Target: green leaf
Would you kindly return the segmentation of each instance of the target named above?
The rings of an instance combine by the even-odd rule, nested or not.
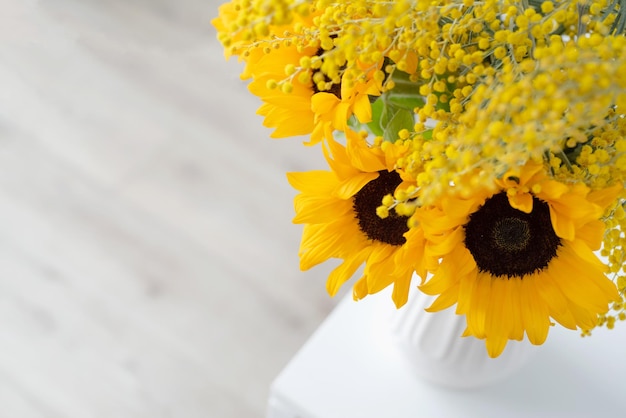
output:
[[[413,111],[416,107],[420,108],[424,106],[425,102],[422,96],[417,95],[413,94],[405,93],[394,92],[392,89],[388,96],[387,101],[393,106],[407,110]]]
[[[362,125],[354,115],[350,116],[347,122],[348,126],[354,130],[355,131],[359,131],[362,127]]]
[[[419,85],[410,79],[410,75],[399,70],[395,70],[390,78],[394,83],[393,89],[387,92],[387,102],[397,107],[413,111],[414,108],[421,107],[425,104],[423,97],[420,96],[419,91]]]
[[[391,120],[395,114],[397,110],[396,108],[392,106],[387,102],[388,96],[389,95],[385,94],[381,97],[382,104],[382,108],[380,122],[380,127],[384,130]]]
[[[374,135],[379,136],[383,136],[384,130],[382,123],[382,117],[384,106],[383,100],[380,96],[378,99],[371,104],[372,114],[372,121],[366,124]]]
[[[395,109],[393,116],[385,127],[383,135],[384,139],[391,142],[395,142],[398,138],[398,132],[403,129],[413,130],[414,124],[414,114],[412,110],[400,109],[387,106],[386,109]]]

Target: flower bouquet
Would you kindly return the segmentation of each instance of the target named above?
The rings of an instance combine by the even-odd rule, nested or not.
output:
[[[407,302],[411,287],[437,297],[427,311],[439,311],[456,305],[456,313],[466,317],[465,335],[485,340],[488,354],[497,358],[510,340],[527,340],[542,345],[554,323],[587,334],[595,327],[625,319],[626,276],[624,271],[626,214],[624,210],[626,158],[626,0],[355,0],[234,0],[221,6],[214,23],[227,58],[236,55],[245,65],[241,77],[249,80],[249,90],[263,101],[258,111],[274,138],[308,135],[307,145],[324,153],[328,169],[287,174],[289,182],[297,191],[294,222],[304,226],[300,249],[301,269],[308,269],[333,257],[343,261],[328,276],[327,288],[331,296],[360,270],[362,275],[353,285],[353,295],[358,300],[392,285],[392,300],[399,309]]]

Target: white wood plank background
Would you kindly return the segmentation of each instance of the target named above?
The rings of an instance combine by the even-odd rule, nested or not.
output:
[[[297,256],[300,227],[291,224],[293,192],[285,180],[285,171],[323,168],[319,150],[302,147],[300,139],[273,141],[254,112],[259,103],[238,78],[239,63],[225,62],[209,21],[215,16],[219,0],[0,0],[0,417],[20,418],[161,417],[251,417],[264,415],[269,383],[337,302],[327,297],[323,283],[331,265],[300,273]]]

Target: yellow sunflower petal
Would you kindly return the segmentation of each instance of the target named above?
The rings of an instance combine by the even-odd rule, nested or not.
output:
[[[597,220],[593,220],[579,227],[576,232],[576,237],[584,241],[591,250],[596,251],[600,249],[604,238],[605,226],[604,222]]]
[[[394,273],[395,279],[393,284],[392,299],[395,305],[398,309],[405,305],[408,300],[408,298],[412,280],[412,271],[408,270],[403,274],[398,275]]]
[[[598,219],[602,214],[603,210],[599,206],[588,201],[584,196],[580,196],[573,193],[569,193],[556,200],[550,202],[551,207],[560,214],[566,216],[571,219],[577,219],[579,223],[586,222],[594,219]]]
[[[368,170],[362,170],[356,167],[347,151],[346,147],[335,141],[328,141],[323,144],[324,154],[329,165],[333,171],[341,181],[348,179],[355,175],[361,174],[365,172],[371,172]],[[360,141],[364,141],[361,137]]]
[[[546,269],[538,280],[536,280],[536,288],[538,293],[548,306],[550,306],[552,312],[564,313],[568,308],[568,301],[567,299],[555,281],[552,277],[552,269]]]
[[[540,183],[541,187],[541,191],[538,195],[539,198],[546,201],[557,199],[569,191],[568,187],[564,184],[556,181],[551,180],[547,180]]]
[[[570,241],[574,239],[576,230],[574,222],[569,218],[558,213],[550,203],[549,208],[551,221],[553,229],[557,236],[566,240]]]
[[[432,277],[419,287],[422,292],[428,295],[436,295],[445,291],[456,284],[457,280],[460,276],[455,274],[454,269],[455,265],[445,262],[447,263],[442,264]]]
[[[520,186],[524,186],[531,182],[533,178],[536,179],[544,177],[543,170],[543,165],[535,163],[529,163],[525,166],[524,166],[519,174],[520,179],[519,184]]]
[[[384,152],[379,148],[373,147],[368,144],[360,134],[349,129],[345,131],[347,143],[346,148],[346,152],[353,165],[360,170],[366,172],[372,172],[381,171],[387,169]]]
[[[475,268],[467,274],[461,277],[459,281],[459,293],[456,312],[459,314],[466,314],[469,312],[471,304],[470,303],[475,282],[477,278],[478,270]]]
[[[331,112],[334,108],[340,101],[334,94],[325,92],[319,92],[312,95],[310,103],[310,107],[314,113],[319,114],[323,114]]]
[[[362,265],[367,257],[367,249],[364,250],[345,260],[331,272],[327,280],[326,287],[329,295],[334,296],[343,284],[352,277],[360,265]]]
[[[566,244],[563,249],[565,255],[566,254],[570,257],[579,257],[586,262],[592,265],[597,271],[601,272],[605,272],[609,269],[596,255],[586,244],[585,242],[579,239],[576,239]]]
[[[461,279],[471,273],[475,268],[475,264],[469,252],[462,247],[456,247],[450,255],[450,257],[445,259],[432,277],[419,287],[425,294],[434,295],[444,292],[449,288],[458,285]]]
[[[529,193],[520,193],[510,196],[508,196],[509,202],[512,207],[521,211],[525,213],[530,213],[533,208],[533,196]]]
[[[428,256],[437,258],[444,255],[449,254],[455,247],[461,243],[464,237],[464,232],[462,228],[458,227],[446,235],[441,237],[436,241],[431,238],[430,243],[426,247],[425,251]]]
[[[549,307],[550,314],[552,318],[556,321],[562,326],[571,330],[576,330],[578,325],[574,316],[569,308],[562,312],[557,312],[552,310],[552,307]]]
[[[506,289],[508,293],[506,297],[507,299],[509,307],[508,315],[510,315],[510,338],[518,341],[524,339],[524,327],[521,309],[520,289],[522,285],[522,280],[517,278],[509,279],[509,284]]]
[[[335,175],[330,171],[318,170],[314,170],[306,172],[288,172],[287,177],[288,181],[292,187],[299,191],[305,191],[310,194],[328,194],[336,187],[337,179]]]
[[[471,334],[479,338],[486,338],[485,325],[488,303],[491,296],[491,283],[493,279],[489,274],[479,272],[476,277],[472,291],[469,310],[466,315],[468,328]]]
[[[418,208],[414,214],[419,221],[427,235],[432,237],[441,236],[443,231],[449,230],[459,226],[466,222],[466,217],[449,217],[442,211],[435,208],[430,208],[426,209],[422,208]]]
[[[298,224],[307,223],[324,223],[331,222],[352,212],[352,205],[351,201],[339,201],[322,196],[311,196],[302,195],[294,197],[294,206],[296,211],[296,215],[291,222]]]
[[[354,109],[353,111],[358,120],[362,123],[369,123],[372,119],[372,109],[371,104],[369,98],[367,94],[363,94],[358,96],[355,100],[354,105]]]
[[[307,146],[312,146],[319,143],[325,139],[329,141],[335,141],[332,134],[333,130],[331,122],[319,121],[315,123],[315,125],[310,136],[310,141],[303,143]]]
[[[578,326],[582,329],[591,329],[595,327],[597,323],[597,314],[585,309],[578,305],[574,303],[570,303],[569,310],[572,314],[575,319]]]
[[[490,357],[496,357],[500,355],[506,346],[511,329],[511,319],[509,309],[510,305],[507,299],[507,286],[510,284],[507,279],[492,279],[491,295],[487,303],[487,307],[485,323],[486,345],[487,351]]]
[[[496,180],[496,184],[502,189],[515,188],[526,185],[536,174],[542,170],[542,165],[530,163],[522,167],[516,167],[506,172],[500,179]]]
[[[574,317],[569,309],[571,302],[565,296],[555,281],[552,277],[552,270],[546,269],[541,276],[536,282],[538,292],[546,304],[547,304],[550,316],[553,318],[563,326],[570,329],[576,329],[577,324]]]
[[[440,311],[446,309],[450,307],[455,304],[458,298],[459,285],[457,284],[447,289],[441,293],[429,307],[425,309],[428,312],[435,312]]]
[[[547,282],[544,289],[540,289],[540,294],[548,306],[550,316],[560,324],[565,327],[573,330],[577,328],[577,323],[570,309],[571,303],[565,296],[552,278],[552,274],[550,271],[546,271],[539,282]]]
[[[359,173],[354,175],[338,184],[334,191],[334,196],[340,199],[349,199],[352,197],[368,183],[375,179],[379,177],[379,173],[375,172],[373,173]]]
[[[368,281],[368,287],[371,293],[377,293],[393,283],[397,277],[393,275],[395,266],[394,263],[394,255],[397,249],[392,246],[383,244],[372,246],[372,251],[369,257],[364,273]]]
[[[357,301],[362,299],[368,295],[370,293],[368,288],[367,281],[365,277],[361,277],[355,284],[353,287],[353,300]]]
[[[520,290],[521,314],[525,330],[530,342],[535,345],[539,345],[544,343],[547,337],[550,325],[548,308],[540,297],[535,285],[536,276],[525,276],[521,283]]]
[[[594,253],[589,252],[585,252],[584,244],[580,245],[575,241],[565,248],[565,262],[569,262],[572,268],[577,268],[580,273],[586,270],[587,274],[584,277],[590,285],[594,284],[594,289],[598,289],[601,293],[604,302],[599,305],[604,310],[599,313],[605,313],[606,307],[609,303],[620,299],[615,283],[604,274],[608,268],[596,257]],[[584,264],[579,262],[574,265],[574,261],[577,256],[584,260]],[[577,252],[576,247],[582,247]],[[584,269],[580,267],[584,265]]]
[[[291,94],[283,93],[278,90],[268,90],[264,88],[257,88],[261,83],[265,85],[266,81],[259,80],[254,82],[249,85],[251,92],[258,96],[262,96],[264,103],[261,110],[256,111],[260,114],[266,113],[271,109],[276,109],[276,111],[283,111],[285,115],[294,115],[294,112],[305,115],[312,120],[314,116],[310,109],[310,90],[304,88],[300,95],[296,95],[294,90]]]
[[[257,113],[265,117],[262,125],[271,128],[275,128],[269,137],[276,138],[283,138],[293,136],[305,135],[311,132],[313,128],[313,120],[312,115],[305,112],[297,112],[290,110],[280,109],[268,104],[261,106]],[[293,121],[298,121],[297,123]]]
[[[358,251],[364,245],[359,242],[363,239],[355,227],[343,222],[340,221],[328,224],[307,224],[304,228],[299,252],[300,260],[300,269],[306,270],[331,258],[344,258],[345,254]]]
[[[455,219],[459,222],[464,222],[470,213],[471,213],[484,201],[479,196],[471,199],[447,198],[442,199],[441,205],[446,217],[451,219]]]
[[[591,192],[588,194],[587,198],[602,208],[606,208],[610,206],[617,198],[619,194],[623,189],[623,185],[618,183],[613,186]]]
[[[423,284],[427,276],[427,273],[425,265],[424,252],[425,242],[423,230],[420,228],[411,228],[404,236],[406,239],[406,243],[396,252],[394,260],[395,268],[393,274],[400,277],[403,271],[409,266],[422,278],[421,284]]]
[[[351,115],[350,110],[350,104],[340,102],[335,108],[332,114],[332,118],[328,119],[331,121],[333,127],[338,130],[344,132],[348,130],[348,126],[347,122]]]
[[[568,254],[557,258],[552,263],[550,267],[554,272],[553,277],[563,294],[574,303],[582,307],[595,310],[599,313],[606,311],[610,300],[604,292],[595,284],[594,276],[600,275],[605,278],[604,274],[586,263],[582,263],[570,264],[570,260],[567,258],[572,256]]]

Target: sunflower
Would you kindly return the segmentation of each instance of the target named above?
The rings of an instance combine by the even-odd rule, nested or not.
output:
[[[306,270],[333,257],[344,261],[330,273],[327,282],[327,290],[333,297],[342,285],[354,275],[359,267],[365,263],[363,275],[355,284],[353,294],[355,299],[360,299],[393,284],[392,298],[398,308],[407,302],[412,274],[415,270],[413,262],[396,263],[406,258],[406,251],[401,251],[407,242],[406,234],[419,235],[419,230],[409,231],[407,224],[408,217],[398,215],[393,211],[384,219],[378,216],[376,210],[381,204],[383,197],[394,192],[402,182],[401,176],[387,165],[384,153],[379,147],[370,147],[362,135],[348,130],[346,147],[332,140],[323,148],[331,171],[319,171],[288,173],[288,179],[291,185],[300,192],[295,199],[296,216],[293,221],[304,226],[299,254],[301,270]],[[415,260],[419,260],[420,249],[419,239],[412,239],[411,252]]]
[[[314,23],[322,12],[318,11],[293,16],[291,22],[278,25],[267,25],[263,34],[243,23],[240,17],[242,5],[233,2],[220,5],[218,17],[211,21],[218,34],[218,39],[224,46],[225,59],[237,54],[240,60],[246,62],[241,79],[252,79],[248,89],[264,102],[256,113],[264,117],[264,126],[275,129],[270,136],[277,138],[312,134],[310,144],[317,144],[323,139],[332,140],[333,130],[345,131],[348,127],[348,121],[353,115],[362,123],[370,123],[372,116],[370,97],[381,95],[381,82],[373,76],[380,71],[383,62],[365,64],[358,62],[352,64],[363,73],[357,79],[345,76],[346,64],[338,64],[332,55],[338,52],[333,43],[334,36],[329,37],[325,45],[323,39],[311,39],[310,33],[318,30]]]
[[[340,74],[331,79],[319,69],[310,66],[311,59],[328,52],[318,47],[301,47],[294,45],[284,46],[271,51],[254,62],[248,62],[245,74],[253,78],[248,89],[265,103],[256,112],[265,117],[264,126],[276,129],[270,136],[276,138],[311,134],[311,141],[307,144],[315,144],[325,139],[332,140],[332,134],[334,130],[344,131],[348,129],[348,121],[353,114],[362,123],[371,122],[372,112],[369,97],[380,95],[380,83],[373,78],[374,71],[370,71],[369,76],[351,83],[344,83]],[[285,79],[285,72],[292,73]]]
[[[526,334],[532,344],[542,344],[546,339],[551,322],[550,318],[569,329],[590,329],[595,326],[598,315],[606,313],[610,303],[619,299],[615,284],[605,275],[606,267],[593,253],[601,247],[605,225],[599,220],[605,209],[616,197],[619,187],[592,192],[583,184],[567,185],[551,179],[544,172],[543,166],[531,164],[522,168],[519,173],[507,173],[497,184],[496,191],[478,192],[471,198],[443,198],[436,206],[419,209],[415,215],[423,225],[426,238],[425,254],[441,259],[432,277],[419,288],[427,294],[438,296],[428,310],[438,311],[456,304],[456,313],[466,315],[467,327],[464,334],[486,340],[486,347],[490,357],[497,357],[504,349],[509,339],[522,340]]]

